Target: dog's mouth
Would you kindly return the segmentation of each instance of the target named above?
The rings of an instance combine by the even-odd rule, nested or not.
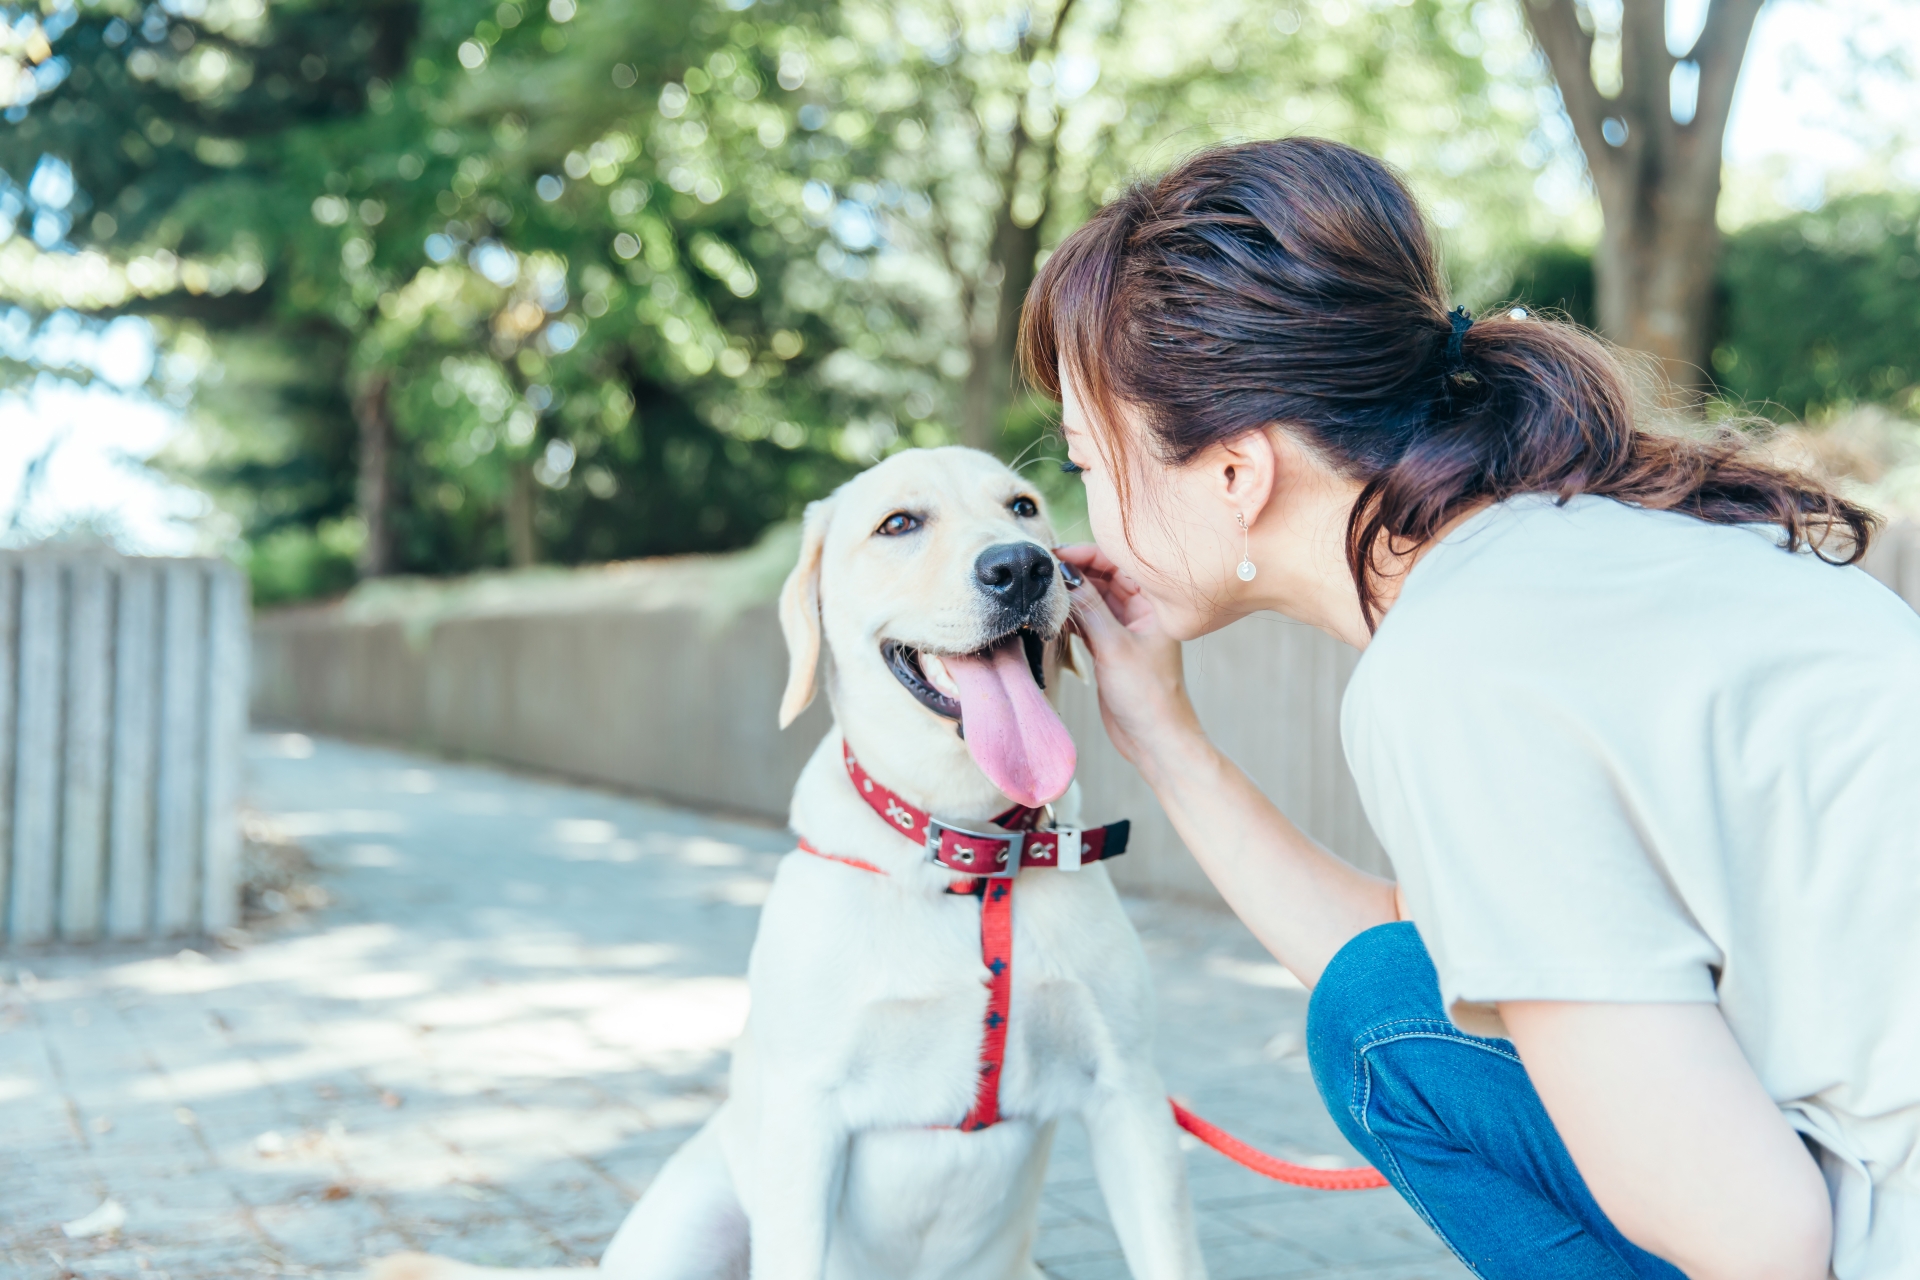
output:
[[[1017,802],[1034,808],[1057,798],[1070,785],[1076,761],[1072,740],[1043,692],[1045,639],[1029,628],[1020,628],[969,654],[934,654],[890,639],[881,643],[881,656],[892,674],[915,699],[937,715],[960,721],[960,730],[976,763],[995,785]]]
[[[881,654],[888,668],[902,686],[929,710],[948,719],[963,721],[963,712],[959,686],[952,676],[947,657],[932,654],[894,640],[884,640],[881,645]],[[993,651],[1018,640],[1035,684],[1041,690],[1045,689],[1044,660],[1045,641],[1031,629],[1021,628],[962,658],[989,660]]]

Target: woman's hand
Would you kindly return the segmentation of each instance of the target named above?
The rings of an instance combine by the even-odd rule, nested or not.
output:
[[[1087,582],[1073,594],[1073,615],[1093,657],[1103,721],[1114,746],[1151,781],[1159,756],[1204,738],[1184,685],[1180,644],[1160,628],[1151,603],[1136,584],[1094,545],[1083,544],[1058,548],[1055,555],[1075,568]]]
[[[1160,627],[1152,606],[1137,585],[1092,545],[1059,548],[1056,554],[1087,580],[1073,592],[1074,616],[1094,660],[1103,720],[1111,740],[1154,790],[1174,828],[1233,909],[1279,961],[1310,987],[1339,948],[1362,930],[1397,918],[1393,885],[1342,862],[1300,832],[1238,768],[1209,743],[1184,687],[1180,645]]]

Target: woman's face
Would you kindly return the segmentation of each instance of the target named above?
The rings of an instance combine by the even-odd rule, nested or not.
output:
[[[1098,546],[1152,603],[1160,625],[1175,638],[1192,640],[1249,613],[1244,586],[1234,572],[1241,555],[1241,535],[1230,514],[1223,510],[1207,466],[1167,467],[1155,461],[1144,423],[1123,407],[1121,427],[1131,437],[1125,458],[1110,457],[1101,435],[1092,428],[1070,382],[1062,378],[1062,425],[1070,459],[1082,469],[1090,530]],[[1115,467],[1129,467],[1125,520]]]

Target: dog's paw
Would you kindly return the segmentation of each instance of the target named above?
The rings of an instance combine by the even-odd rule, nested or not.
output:
[[[405,1253],[387,1257],[376,1262],[367,1270],[365,1280],[461,1280],[476,1273],[474,1269],[458,1262],[421,1253]]]

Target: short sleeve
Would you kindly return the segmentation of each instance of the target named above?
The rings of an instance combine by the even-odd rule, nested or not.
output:
[[[1435,962],[1446,1007],[1463,1030],[1502,1035],[1493,1003],[1506,1000],[1641,1002],[1714,1001],[1719,951],[1685,908],[1635,816],[1614,757],[1632,744],[1609,741],[1551,664],[1524,658],[1400,649],[1356,681],[1343,710],[1343,737],[1366,810],[1396,868],[1415,923]]]

